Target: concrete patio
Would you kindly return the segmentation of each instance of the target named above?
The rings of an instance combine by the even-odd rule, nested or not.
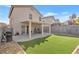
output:
[[[0,54],[26,54],[24,50],[19,46],[19,44],[14,41],[10,41],[12,42],[2,43],[0,43]]]
[[[38,38],[44,37],[50,35],[49,33],[44,33],[43,35],[39,34],[32,34],[32,39],[29,39],[29,35],[23,35],[13,36],[13,40],[17,42],[20,42],[32,40]]]

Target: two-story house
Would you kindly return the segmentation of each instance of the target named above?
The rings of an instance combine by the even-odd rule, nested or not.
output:
[[[44,17],[43,19],[43,15],[35,8],[31,5],[12,5],[10,10],[9,17],[10,21],[9,19],[10,24],[10,28],[14,29],[13,30],[13,34],[16,35],[18,34],[21,35],[25,34],[29,35],[30,40],[31,39],[31,35],[34,35],[36,33],[40,33],[42,36],[44,32],[44,28],[47,27],[48,27],[49,31],[48,29],[50,35],[51,33],[51,27],[52,21],[51,23],[52,18],[49,22],[48,18],[46,21]]]

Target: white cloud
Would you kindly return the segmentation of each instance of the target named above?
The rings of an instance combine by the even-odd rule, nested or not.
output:
[[[63,12],[59,14],[60,13],[47,12],[49,13],[47,13],[43,16],[55,16],[55,18],[60,20],[60,22],[65,22],[63,21],[69,20],[69,16],[72,15],[67,12]]]
[[[9,24],[9,22],[5,20],[0,20],[1,23],[4,23]]]
[[[61,15],[57,17],[60,21],[60,22],[64,22],[68,20],[69,20],[69,16],[71,15],[62,15],[61,17]]]
[[[4,23],[9,24],[9,19],[8,18],[4,18],[0,17],[0,22]]]
[[[7,7],[12,7],[9,5],[4,5]]]
[[[59,14],[57,13],[49,12],[44,15],[45,16],[55,16]]]

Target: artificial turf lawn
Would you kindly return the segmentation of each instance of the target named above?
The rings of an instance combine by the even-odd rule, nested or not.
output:
[[[71,54],[76,47],[78,44],[79,46],[79,38],[74,37],[62,36],[54,35],[50,35],[52,36],[43,37],[45,38],[40,38],[29,41],[23,42],[19,42],[19,43],[26,52],[26,53],[33,54]]]

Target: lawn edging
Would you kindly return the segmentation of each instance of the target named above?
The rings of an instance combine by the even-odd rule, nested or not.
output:
[[[78,54],[79,45],[77,45],[77,46],[72,53],[73,54]]]
[[[17,44],[21,51],[16,54],[26,54],[26,53],[22,47],[17,43]]]

